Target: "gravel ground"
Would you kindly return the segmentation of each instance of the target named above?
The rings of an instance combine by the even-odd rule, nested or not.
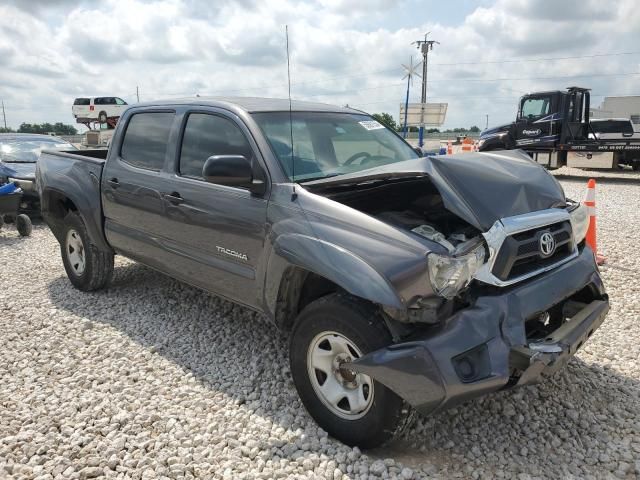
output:
[[[403,438],[388,447],[365,453],[334,441],[316,426],[299,402],[287,367],[286,340],[258,315],[184,285],[127,260],[118,259],[113,286],[104,292],[79,293],[66,280],[55,240],[44,226],[36,227],[31,239],[20,239],[13,229],[5,227],[0,235],[0,339],[0,478],[226,478],[519,478],[637,478],[640,474],[640,299],[638,295],[640,186],[602,181],[598,185],[599,237],[609,264],[602,269],[613,305],[608,319],[565,369],[540,385],[495,394],[430,418],[417,418]],[[570,197],[583,198],[584,180],[562,181]]]

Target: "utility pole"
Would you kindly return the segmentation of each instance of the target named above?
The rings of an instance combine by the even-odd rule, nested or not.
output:
[[[423,56],[423,66],[422,80],[421,111],[421,121],[419,131],[419,147],[423,147],[424,129],[424,120],[427,97],[427,82],[428,54],[433,49],[434,44],[439,44],[439,42],[432,40],[426,40],[430,32],[427,32],[424,37],[424,40],[419,40],[414,43],[421,52]]]
[[[2,99],[2,111],[4,123],[4,127],[6,131],[7,128],[6,117],[4,103]]]
[[[139,92],[139,88],[140,87],[136,86],[136,90],[137,102],[140,103]]]
[[[485,129],[488,129],[489,116],[490,115],[486,114],[486,124]]]

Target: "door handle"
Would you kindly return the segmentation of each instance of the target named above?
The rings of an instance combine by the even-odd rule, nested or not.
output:
[[[119,182],[117,178],[112,178],[106,182],[114,189],[119,187]]]
[[[182,198],[178,192],[173,192],[171,193],[162,195],[164,199],[173,204],[176,205],[180,204],[184,202],[184,199]]]

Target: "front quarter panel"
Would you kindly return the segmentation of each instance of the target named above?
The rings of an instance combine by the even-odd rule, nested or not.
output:
[[[274,313],[279,285],[285,270],[290,266],[299,267],[324,277],[354,295],[373,302],[396,309],[405,309],[419,298],[434,295],[428,280],[426,256],[429,251],[443,252],[444,248],[427,240],[423,243],[412,236],[374,218],[333,201],[310,193],[298,186],[296,195],[292,201],[291,185],[274,185],[269,210],[271,233],[268,240],[270,250],[265,291],[267,312]]]

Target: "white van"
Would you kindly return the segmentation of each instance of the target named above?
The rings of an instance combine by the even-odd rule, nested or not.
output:
[[[111,97],[105,96],[103,97],[81,97],[74,100],[72,111],[77,123],[87,123],[98,122],[102,124],[107,123],[109,119],[116,119],[121,116],[124,111],[127,107],[128,103],[118,97]]]

